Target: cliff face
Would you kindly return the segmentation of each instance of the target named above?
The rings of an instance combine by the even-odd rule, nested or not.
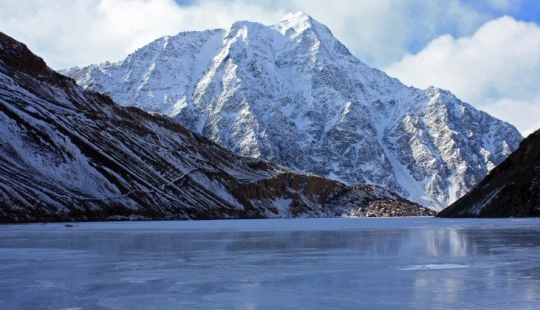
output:
[[[42,59],[32,54],[24,44],[0,33],[0,222],[137,219],[195,219],[342,216],[351,210],[376,201],[408,205],[414,210],[417,206],[388,191],[378,188],[371,192],[360,187],[349,187],[342,183],[296,172],[263,160],[239,156],[201,136],[191,132],[164,116],[150,114],[134,107],[127,108],[116,105],[109,97],[82,89],[71,79],[61,75],[48,68]],[[349,202],[339,200],[350,195],[357,197]]]
[[[469,193],[438,214],[438,217],[540,217],[540,131],[536,131],[521,142],[520,146],[502,163],[490,172],[488,176]]]

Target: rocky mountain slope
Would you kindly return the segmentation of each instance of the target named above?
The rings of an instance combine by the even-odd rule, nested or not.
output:
[[[540,131],[536,131],[523,140],[518,149],[514,152],[502,163],[490,172],[488,176],[477,185],[472,191],[438,214],[438,217],[540,217]]]
[[[462,196],[517,147],[522,137],[514,127],[464,103],[447,91],[435,88],[421,90],[406,86],[383,73],[364,64],[350,53],[346,47],[335,38],[327,27],[302,12],[288,15],[276,25],[268,26],[252,22],[237,22],[226,30],[221,29],[198,32],[187,32],[161,38],[138,50],[122,61],[72,69],[62,72],[72,77],[84,88],[105,93],[122,105],[135,105],[147,111],[162,113],[172,117],[181,124],[240,154],[270,160],[292,168],[339,180],[348,184],[371,183],[388,188],[412,200],[435,209],[441,209]]]
[[[15,222],[124,219],[191,219],[340,216],[345,215],[365,215],[354,212],[360,208],[379,212],[382,204],[387,213],[405,208],[412,215],[432,215],[429,211],[379,187],[367,185],[348,186],[339,182],[312,175],[298,173],[263,160],[241,157],[201,136],[193,133],[164,116],[153,116],[137,108],[117,106],[108,96],[81,89],[73,80],[50,70],[42,59],[32,54],[25,46],[0,32],[0,222]]]

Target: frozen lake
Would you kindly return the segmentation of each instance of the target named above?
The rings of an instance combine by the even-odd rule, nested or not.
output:
[[[497,220],[415,218],[386,219],[322,219],[159,222],[75,223],[73,228],[64,224],[0,225],[0,309],[365,309],[540,309],[540,219],[503,219]]]

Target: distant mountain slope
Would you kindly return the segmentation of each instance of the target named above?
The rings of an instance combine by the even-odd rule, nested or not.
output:
[[[388,188],[412,200],[435,209],[441,209],[466,193],[517,147],[522,137],[514,127],[466,104],[447,91],[434,88],[423,90],[408,87],[378,70],[368,67],[351,54],[332,34],[328,28],[302,12],[289,15],[275,25],[269,26],[251,22],[236,22],[230,29],[180,33],[174,36],[160,38],[130,55],[123,61],[72,69],[62,72],[72,77],[84,88],[108,94],[121,105],[135,105],[145,110],[169,115],[183,125],[242,155],[264,158],[292,168],[343,181],[349,184],[370,183]]]
[[[488,176],[466,195],[438,214],[438,217],[540,217],[540,131],[536,131],[523,140],[518,149],[514,152],[502,163],[490,172]]]
[[[14,222],[123,219],[192,219],[339,216],[356,212],[359,208],[378,211],[383,204],[385,212],[398,211],[397,215],[430,215],[427,210],[403,199],[391,192],[375,186],[361,185],[350,187],[338,182],[311,175],[298,173],[266,161],[239,156],[201,136],[188,131],[165,116],[153,116],[137,108],[126,108],[114,104],[109,97],[81,89],[74,81],[49,69],[42,59],[32,54],[25,46],[0,32],[0,222]]]

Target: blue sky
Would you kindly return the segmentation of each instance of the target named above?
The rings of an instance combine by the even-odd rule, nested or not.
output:
[[[490,12],[495,16],[500,16],[504,14],[507,14],[512,16],[519,20],[540,23],[540,6],[538,0],[532,0],[510,1],[510,6],[508,10],[495,8],[492,6],[490,6],[488,1],[476,0],[467,0],[463,2],[475,7],[479,10]]]
[[[540,24],[540,1],[538,0],[499,1],[501,3],[499,7],[493,5],[496,1],[476,0],[463,0],[462,3],[471,7],[479,12],[486,15],[486,18],[493,19],[507,15],[513,17],[518,20]],[[446,33],[455,36],[459,36],[464,34],[456,30],[455,25],[454,28],[450,27],[445,29],[438,34]],[[411,45],[409,49],[410,52],[418,52],[421,48],[425,47],[426,42],[417,42],[417,45]],[[178,3],[188,3],[187,1],[177,0]]]
[[[537,0],[523,0],[523,3],[518,11],[513,14],[510,14],[520,20],[536,22],[538,24],[540,24],[540,6]]]
[[[523,134],[540,123],[540,0],[335,0],[331,2],[308,0],[271,0],[265,1],[237,0],[23,0],[0,0],[0,30],[25,43],[54,69],[60,69],[122,59],[138,48],[164,35],[174,35],[179,32],[217,28],[227,28],[234,22],[240,20],[257,21],[267,25],[274,24],[290,12],[303,11],[329,27],[335,36],[340,40],[362,61],[400,79],[405,84],[423,88],[433,85],[450,90],[461,99],[497,117],[514,124]]]

